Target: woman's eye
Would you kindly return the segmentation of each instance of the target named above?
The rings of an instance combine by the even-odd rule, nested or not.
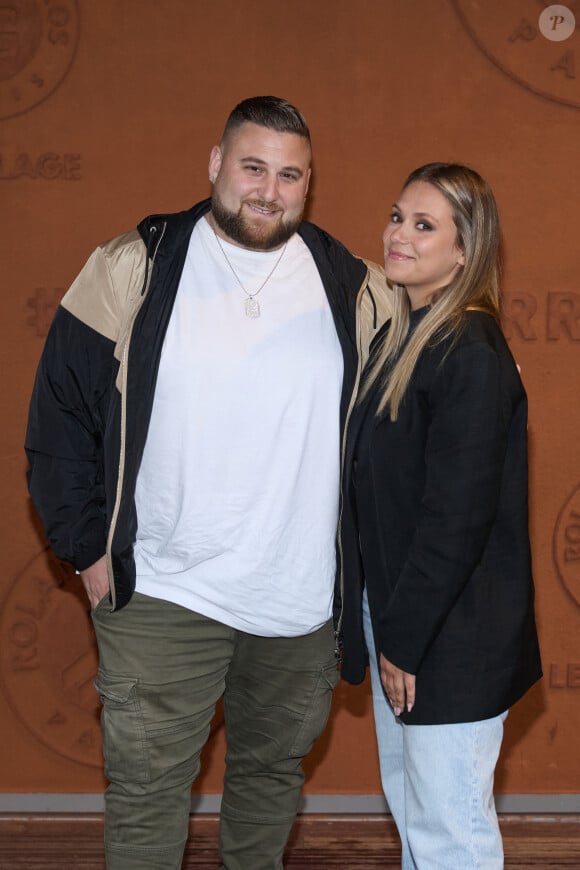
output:
[[[391,213],[390,218],[390,222],[393,223],[398,223],[402,220],[401,219],[400,215],[397,213]]]
[[[421,221],[417,223],[417,228],[423,231],[428,231],[432,230],[432,226],[428,223],[424,221]]]

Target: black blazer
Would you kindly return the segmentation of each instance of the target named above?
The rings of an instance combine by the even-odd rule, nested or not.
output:
[[[535,623],[527,506],[527,398],[514,361],[496,320],[481,311],[469,311],[458,341],[448,341],[423,351],[395,421],[374,415],[379,396],[375,393],[354,412],[347,443],[341,534],[344,572],[343,677],[353,683],[363,679],[366,653],[361,626],[361,595],[366,582],[377,650],[401,669],[416,675],[417,698],[413,711],[400,717],[409,724],[434,724],[482,720],[502,713],[542,675]],[[425,309],[412,314],[413,324],[425,314]]]

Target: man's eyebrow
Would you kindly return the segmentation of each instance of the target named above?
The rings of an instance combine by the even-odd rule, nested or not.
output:
[[[268,166],[267,162],[261,159],[256,157],[249,156],[247,157],[241,158],[240,163],[244,164],[249,163],[256,164],[262,166]],[[296,166],[289,165],[281,168],[281,171],[290,172],[295,173],[298,177],[302,177],[304,174],[303,170]]]

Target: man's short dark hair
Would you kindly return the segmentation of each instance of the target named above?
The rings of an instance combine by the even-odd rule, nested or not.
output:
[[[300,136],[311,142],[309,129],[305,119],[301,112],[286,100],[272,96],[260,96],[246,99],[238,104],[231,112],[225,126],[222,141],[226,139],[230,134],[245,123],[249,122],[283,133],[292,133]]]

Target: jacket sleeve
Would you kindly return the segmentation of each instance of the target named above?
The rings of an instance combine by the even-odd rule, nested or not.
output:
[[[437,636],[481,559],[498,508],[510,413],[510,400],[503,396],[500,360],[491,346],[482,341],[459,345],[437,367],[426,396],[428,425],[425,455],[425,487],[412,543],[390,599],[379,619],[380,651],[398,667],[410,673],[417,673],[424,656]]]
[[[386,280],[383,268],[372,261],[363,259],[367,267],[369,276],[367,293],[363,294],[361,306],[361,362],[363,366],[368,360],[370,345],[377,332],[392,315],[392,291]]]
[[[105,553],[106,545],[106,518],[103,461],[103,438],[111,392],[117,368],[114,352],[118,321],[118,304],[107,262],[102,249],[96,250],[64,298],[52,323],[37,371],[30,407],[25,446],[30,465],[27,477],[30,494],[43,524],[50,544],[58,558],[71,562],[79,571],[87,568]]]

